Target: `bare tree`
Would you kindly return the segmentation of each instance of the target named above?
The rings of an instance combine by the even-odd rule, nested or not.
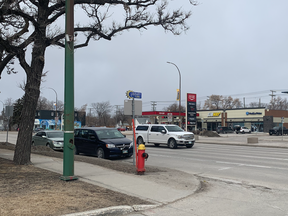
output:
[[[205,109],[211,110],[214,109],[226,109],[241,108],[242,106],[242,104],[239,98],[234,99],[230,96],[226,97],[224,97],[221,95],[212,95],[205,101],[204,108]]]
[[[226,97],[225,96],[222,100],[222,109],[227,109],[240,108],[242,107],[242,103],[239,98],[234,99],[230,96]]]
[[[168,106],[169,107],[164,107],[164,110],[170,112],[179,112],[179,104],[178,103],[174,103]],[[181,112],[185,112],[185,110],[186,110],[184,106],[181,106]]]
[[[13,66],[17,59],[26,74],[25,89],[21,122],[13,160],[18,164],[30,164],[32,131],[34,125],[35,113],[40,92],[41,79],[45,62],[45,54],[48,47],[52,46],[65,47],[65,33],[64,29],[57,25],[58,21],[63,19],[65,12],[65,1],[61,0],[5,0],[0,2],[0,77],[5,68],[9,74],[16,73]],[[183,31],[187,31],[188,27],[185,21],[191,16],[191,11],[187,11],[179,5],[179,9],[173,10],[169,7],[168,0],[105,0],[74,0],[74,4],[78,11],[82,10],[88,19],[81,17],[74,29],[75,35],[69,35],[69,39],[75,41],[76,34],[83,36],[78,39],[84,38],[84,41],[76,41],[74,48],[76,49],[87,46],[91,40],[99,40],[101,39],[110,40],[115,36],[132,29],[145,30],[150,26],[160,26],[166,31],[178,35]],[[121,10],[124,15],[123,19],[116,15],[115,10]],[[28,47],[32,47],[31,58],[26,58],[29,51]],[[196,2],[189,0],[192,5],[196,5]],[[27,59],[31,59],[31,63],[27,62]]]
[[[271,99],[270,104],[268,106],[269,109],[276,110],[288,110],[288,102],[286,98],[284,99],[282,99],[282,98],[278,96],[279,97]]]
[[[39,110],[50,110],[51,106],[49,103],[50,103],[47,99],[47,98],[40,96],[37,102],[37,106],[36,109]]]
[[[111,116],[112,106],[111,106],[109,101],[104,102],[92,103],[91,105],[96,113],[99,121],[98,124],[98,126],[108,126],[108,122]]]
[[[249,107],[253,108],[262,107],[267,107],[268,105],[266,103],[252,102],[250,104],[249,102]]]
[[[77,111],[82,112],[86,112],[86,111],[88,104],[83,104],[85,105],[82,105],[80,109],[79,109],[75,107],[74,110]]]
[[[116,122],[116,124],[120,122],[121,120],[122,124],[127,123],[130,125],[131,125],[132,119],[132,117],[127,115],[124,115],[124,109],[123,107],[121,108],[116,110],[116,114],[115,114],[114,118]]]
[[[204,108],[205,109],[211,110],[214,109],[218,109],[222,108],[222,106],[223,96],[219,95],[212,95],[205,101]]]
[[[11,98],[7,98],[4,103],[6,107],[7,106],[13,106],[14,102],[15,101]]]

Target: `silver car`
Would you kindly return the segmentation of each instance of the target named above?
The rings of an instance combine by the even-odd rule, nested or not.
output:
[[[43,146],[47,146],[55,150],[63,150],[64,136],[64,132],[62,131],[58,131],[44,130],[36,133],[32,138],[32,145],[37,146],[41,145]]]

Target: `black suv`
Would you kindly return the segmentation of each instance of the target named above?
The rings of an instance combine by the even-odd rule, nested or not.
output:
[[[75,150],[75,154],[84,153],[92,155],[96,155],[99,158],[122,157],[131,157],[133,154],[133,144],[131,140],[126,138],[126,136],[124,135],[115,128],[97,127],[86,127],[84,128],[78,128],[74,130]]]
[[[216,131],[218,134],[222,133],[223,134],[230,133],[234,133],[234,130],[230,127],[224,127],[220,126],[218,127],[217,127]]]

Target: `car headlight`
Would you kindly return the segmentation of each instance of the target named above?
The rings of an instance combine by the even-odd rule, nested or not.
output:
[[[131,142],[129,148],[133,147],[133,142]]]
[[[115,145],[113,144],[106,144],[106,148],[115,148]]]
[[[179,138],[177,139],[183,139],[183,136],[181,135],[176,136]]]
[[[53,141],[52,140],[53,144],[59,145],[63,144],[61,142]]]

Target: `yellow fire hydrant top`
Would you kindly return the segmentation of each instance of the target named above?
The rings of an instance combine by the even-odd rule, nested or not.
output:
[[[144,144],[140,144],[138,147],[138,150],[145,150],[145,145]]]

